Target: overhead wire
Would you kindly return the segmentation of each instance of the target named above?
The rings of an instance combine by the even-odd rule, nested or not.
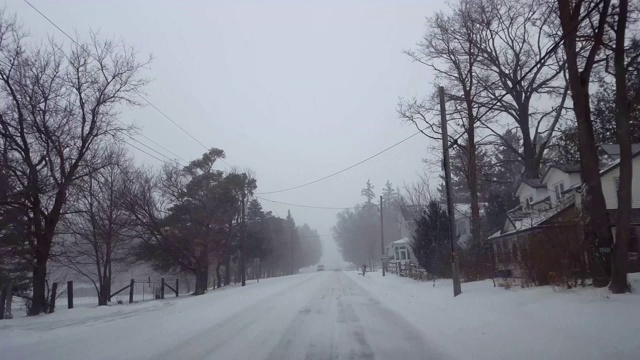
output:
[[[154,104],[139,91],[135,90],[136,95],[138,96],[145,102],[155,110],[181,130],[181,131],[187,135],[206,150],[208,151],[210,148],[205,145],[193,135],[185,129],[180,125],[166,113]],[[22,0],[65,36],[81,49],[85,49],[78,42],[47,16],[36,7],[28,0]],[[223,163],[230,167],[234,167],[228,163],[225,159],[219,158]],[[93,57],[93,55],[86,50],[89,55]]]
[[[592,14],[603,1],[604,0],[600,0],[590,8],[579,20],[572,28],[571,31],[563,33],[563,35],[547,50],[543,56],[539,59],[503,94],[481,115],[478,118],[481,123],[483,118],[491,111],[527,77],[531,72],[551,55],[555,53],[566,37],[572,32],[588,17]],[[300,185],[274,191],[256,193],[259,194],[271,194],[284,192],[308,186],[327,179],[359,165],[381,154],[423,132],[425,127],[412,135],[364,160],[359,162],[339,171],[313,181],[308,182]],[[461,133],[448,147],[454,146],[464,133]]]
[[[344,210],[353,209],[356,207],[335,207],[315,206],[307,205],[290,203],[286,202],[278,201],[261,197],[259,196],[255,196],[255,197],[264,201],[285,205],[298,207],[307,208],[317,209],[332,210]]]
[[[478,118],[481,123],[483,118],[491,111],[528,76],[531,72],[551,55],[555,53],[557,49],[568,35],[572,32],[588,17],[592,14],[604,0],[600,0],[589,9],[578,21],[569,32],[564,32],[562,36],[558,39],[532,67],[528,70]],[[326,176],[320,178],[303,184],[274,191],[256,193],[256,195],[274,194],[293,190],[308,186],[333,177],[360,165],[386,152],[407,141],[417,135],[422,133],[422,129],[411,135],[363,160]],[[208,151],[208,147],[183,128],[163,111],[141,94],[136,92],[144,101],[176,126],[200,145]],[[338,210],[341,209],[351,209],[354,207],[329,207],[304,205],[288,203],[255,196],[263,200],[286,205],[310,208]],[[51,24],[74,43],[79,46],[78,42],[69,35],[54,22],[27,0],[23,0],[25,2]],[[231,166],[226,160],[219,159],[227,165]]]
[[[368,161],[405,142],[422,132],[419,131],[407,137],[365,159],[333,173],[318,179],[296,186],[274,191],[262,192],[256,194],[262,195],[278,193],[292,190],[304,187],[325,180],[329,178],[337,175],[349,170]]]

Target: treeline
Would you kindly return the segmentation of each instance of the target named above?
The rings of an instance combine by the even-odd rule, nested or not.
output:
[[[297,226],[291,214],[283,219],[263,210],[253,195],[257,180],[247,171],[223,171],[214,168],[225,155],[223,151],[215,148],[185,166],[169,161],[160,169],[137,166],[125,148],[126,139],[135,139],[137,129],[120,121],[121,110],[139,104],[139,94],[149,82],[143,73],[149,62],[123,43],[92,36],[88,42],[79,41],[66,46],[53,40],[42,43],[32,41],[14,18],[2,13],[0,17],[0,212],[0,287],[11,282],[13,292],[27,300],[29,316],[48,312],[47,301],[50,297],[51,266],[71,269],[93,283],[99,296],[99,305],[106,304],[112,292],[111,285],[117,273],[137,263],[146,263],[162,273],[190,273],[196,280],[195,295],[206,292],[214,268],[219,286],[230,283],[232,275],[243,280],[247,269],[254,266],[254,259],[259,259],[259,270],[264,277],[295,273],[300,268],[318,263],[322,250],[318,233],[307,225]]]
[[[344,210],[338,214],[336,223],[332,229],[333,236],[344,260],[358,266],[366,264],[371,268],[378,264],[381,254],[381,230],[380,204],[376,197],[373,184],[368,180],[365,187],[360,191],[365,200],[362,204],[358,204],[352,209]],[[388,180],[382,192],[382,206],[383,214],[382,221],[384,229],[384,245],[400,239],[400,230],[399,211],[400,201],[399,190],[395,189]]]
[[[449,8],[428,17],[426,30],[420,42],[406,53],[411,60],[425,65],[434,72],[437,84],[444,88],[456,201],[470,203],[472,243],[477,249],[477,264],[491,264],[488,252],[491,246],[482,239],[498,229],[519,179],[539,179],[548,163],[579,164],[582,181],[586,183],[584,201],[586,225],[593,249],[608,248],[614,250],[610,261],[593,252],[593,261],[606,271],[612,292],[625,291],[630,233],[631,185],[631,143],[640,141],[640,117],[638,112],[640,40],[637,36],[637,8],[627,1],[503,0],[458,0],[449,4]],[[620,185],[615,244],[600,181],[600,169],[597,144],[615,143],[620,145]],[[401,119],[421,129],[424,135],[432,139],[435,151],[440,149],[439,97],[435,94],[424,98],[402,99],[397,107]],[[486,227],[481,217],[482,202],[494,213]],[[477,269],[478,274],[488,275],[489,267]],[[439,169],[441,165],[437,159],[429,164]]]

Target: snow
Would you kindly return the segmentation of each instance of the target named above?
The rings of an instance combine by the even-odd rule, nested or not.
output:
[[[393,244],[399,245],[402,244],[409,244],[410,242],[409,238],[405,237],[404,238],[394,241],[388,245],[387,246],[387,247]]]
[[[450,280],[439,280],[433,288],[432,282],[419,282],[389,274],[383,278],[380,272],[367,273],[364,277],[354,271],[342,272],[324,271],[249,282],[246,287],[231,286],[196,297],[191,296],[104,307],[86,305],[68,311],[62,302],[54,314],[0,321],[0,359],[207,359],[341,359],[345,358],[406,359],[440,358],[445,359],[600,359],[604,358],[636,359],[640,351],[640,344],[637,340],[640,329],[640,296],[636,294],[612,295],[605,290],[589,288],[555,292],[551,287],[507,290],[493,287],[491,281],[464,283],[462,295],[453,299]],[[640,275],[633,278],[635,289],[640,288]]]
[[[605,289],[583,288],[555,292],[551,287],[515,289],[494,288],[491,281],[476,282],[462,284],[463,293],[454,299],[452,295],[452,284],[450,280],[438,280],[434,288],[431,282],[418,282],[391,274],[383,278],[380,273],[371,273],[364,277],[353,271],[347,274],[358,281],[373,297],[384,305],[392,308],[423,333],[424,337],[436,343],[439,351],[456,359],[477,358],[490,359],[638,359],[640,352],[640,296],[636,294],[612,295]],[[640,274],[632,274],[632,284],[636,291],[640,290]]]

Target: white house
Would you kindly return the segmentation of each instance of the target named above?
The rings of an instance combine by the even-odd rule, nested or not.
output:
[[[408,238],[403,238],[393,242],[389,244],[385,247],[385,255],[390,263],[399,263],[403,264],[410,262],[417,263],[411,244],[411,240]]]
[[[583,184],[580,175],[578,165],[549,165],[540,180],[522,180],[517,189],[515,194],[520,203],[517,207],[509,211],[503,228],[489,237],[493,244],[496,262],[498,270],[507,270],[517,277],[521,271],[513,263],[512,259],[518,256],[518,245],[522,244],[521,240],[534,234],[541,229],[558,226],[557,220],[567,213],[570,209],[581,209]],[[617,204],[617,196],[619,172],[619,147],[615,145],[604,145],[599,148],[603,163],[601,173],[601,184],[606,205],[610,218],[611,229],[615,235],[615,228]],[[640,267],[638,260],[640,225],[640,176],[634,176],[632,180],[632,224],[631,239],[629,249],[630,254],[631,268],[637,271]],[[640,144],[634,144],[633,163],[633,174],[640,174]]]

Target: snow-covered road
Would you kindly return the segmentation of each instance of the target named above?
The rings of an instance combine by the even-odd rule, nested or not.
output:
[[[0,359],[245,359],[250,360],[273,359],[469,359],[638,359],[640,347],[637,337],[640,332],[640,274],[633,274],[631,281],[634,293],[614,296],[604,289],[580,288],[570,290],[548,287],[503,289],[494,287],[490,280],[463,284],[463,295],[452,298],[451,280],[440,280],[436,283],[420,282],[390,274],[383,278],[380,273],[368,273],[363,277],[354,272],[316,272],[248,282],[246,287],[232,285],[197,297],[191,296],[104,307],[82,307],[67,311],[61,303],[55,314],[0,321]]]
[[[53,315],[46,319],[47,327],[40,323],[29,328],[29,319],[19,319],[13,331],[6,322],[0,328],[0,337],[10,335],[0,342],[3,356],[12,359],[122,359],[126,358],[181,359],[431,359],[442,358],[414,326],[387,307],[380,304],[353,277],[341,272],[320,272],[267,280],[245,287],[213,292],[200,297],[136,305],[107,308],[102,317],[92,314],[88,319],[69,317],[75,310]],[[94,308],[86,311],[102,312]]]

